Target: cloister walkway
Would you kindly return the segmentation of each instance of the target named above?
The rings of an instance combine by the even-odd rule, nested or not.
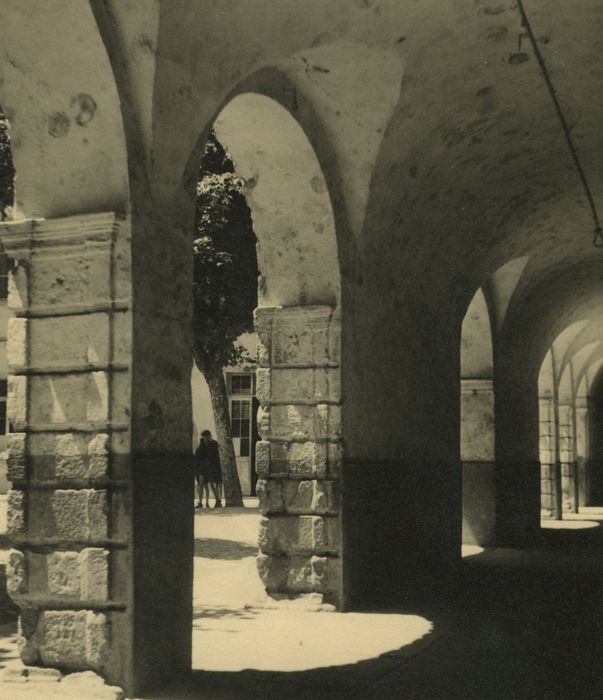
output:
[[[180,687],[157,697],[168,699],[309,698],[480,698],[603,698],[600,666],[603,576],[603,511],[592,510],[562,523],[544,521],[541,546],[533,550],[494,549],[487,551],[472,550],[464,560],[461,586],[449,601],[431,609],[378,611],[361,615],[262,608],[263,593],[255,572],[255,543],[260,515],[255,509],[197,513],[195,520],[195,586],[193,634],[193,675]],[[52,697],[60,684],[1,684],[0,697],[10,699]],[[3,627],[1,664],[14,654],[14,627]]]

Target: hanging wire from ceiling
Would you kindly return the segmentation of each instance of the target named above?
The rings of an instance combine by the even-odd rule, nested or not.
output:
[[[603,247],[603,231],[598,214],[596,204],[576,148],[571,135],[571,131],[562,109],[555,89],[553,85],[544,60],[523,4],[523,0],[516,0],[521,17],[522,25],[526,30],[535,55],[559,120],[569,149],[584,190],[591,212],[594,223],[593,238],[593,246],[598,247]]]

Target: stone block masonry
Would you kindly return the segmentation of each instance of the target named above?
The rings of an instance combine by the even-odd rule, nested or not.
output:
[[[340,367],[340,322],[338,310],[328,306],[296,306],[292,307],[261,308],[256,311],[256,327],[260,340],[257,393],[260,404],[258,423],[261,438],[256,447],[256,468],[260,477],[257,487],[261,510],[265,517],[260,529],[258,571],[268,593],[294,595],[318,592],[326,602],[340,606],[342,602],[340,491],[340,476],[342,457]]]
[[[53,220],[0,224],[3,247],[15,264],[9,285],[9,304],[15,316],[10,323],[8,347],[9,377],[8,417],[13,430],[8,437],[8,475],[14,486],[8,495],[8,529],[14,545],[7,566],[9,593],[21,608],[22,660],[31,665],[56,665],[69,670],[92,669],[109,676],[116,674],[113,629],[123,629],[122,617],[127,606],[118,563],[127,549],[125,518],[129,490],[118,472],[129,451],[130,354],[130,298],[127,271],[128,244],[123,222],[112,213]]]

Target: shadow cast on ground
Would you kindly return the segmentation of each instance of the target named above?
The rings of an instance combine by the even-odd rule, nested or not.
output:
[[[202,538],[194,540],[194,556],[208,559],[231,560],[237,560],[249,557],[255,557],[258,552],[258,547],[242,542],[230,540],[214,538]]]

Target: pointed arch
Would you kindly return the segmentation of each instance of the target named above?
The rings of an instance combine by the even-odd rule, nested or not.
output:
[[[468,307],[462,324],[460,362],[461,367],[460,418],[460,451],[463,474],[463,520],[462,543],[470,545],[490,544],[494,541],[495,513],[495,466],[494,403],[492,329],[488,307],[484,293],[480,287],[476,292]]]

